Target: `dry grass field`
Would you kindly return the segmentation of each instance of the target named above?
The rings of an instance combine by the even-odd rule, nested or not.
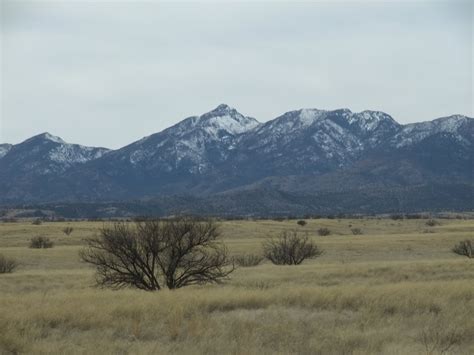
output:
[[[25,222],[0,224],[0,254],[18,259],[22,264],[13,274],[0,274],[0,353],[45,354],[53,353],[80,354],[382,354],[474,354],[474,260],[452,254],[450,250],[456,242],[474,237],[474,220],[440,220],[440,225],[428,227],[425,220],[399,220],[383,219],[338,220],[310,219],[303,228],[294,221],[223,221],[221,227],[224,240],[232,253],[258,253],[265,238],[285,229],[305,230],[325,253],[322,257],[306,261],[300,266],[276,266],[266,262],[258,266],[237,269],[224,284],[185,288],[172,291],[148,292],[132,290],[114,291],[94,288],[94,270],[79,261],[78,252],[85,238],[95,233],[102,223],[82,222],[33,224]],[[56,245],[51,249],[28,249],[29,239],[36,235],[47,235]],[[327,226],[331,231],[330,236],[318,236],[317,229]],[[61,230],[69,224],[75,230],[67,237]],[[351,228],[361,228],[363,235],[352,235]]]

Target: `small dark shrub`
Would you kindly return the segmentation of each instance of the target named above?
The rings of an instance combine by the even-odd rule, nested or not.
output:
[[[53,247],[53,243],[48,237],[40,236],[36,236],[36,237],[31,238],[29,247],[32,248],[51,248]]]
[[[433,219],[428,220],[425,224],[426,224],[426,225],[431,227],[434,226],[441,224],[437,221]]]
[[[35,225],[41,225],[42,223],[43,222],[39,219],[37,219],[33,221],[32,224]]]
[[[74,229],[72,229],[74,228],[69,226],[67,228],[66,226],[63,230],[63,233],[67,235],[68,236],[72,233]]]
[[[409,214],[405,215],[405,218],[408,219],[420,219],[427,218],[423,216],[425,215],[419,214]]]
[[[243,254],[245,255],[240,255],[233,257],[233,262],[234,260],[235,264],[241,267],[250,267],[259,265],[262,261],[263,261],[264,257],[260,255],[250,254]]]
[[[405,216],[402,214],[394,214],[389,217],[393,220],[403,220]]]
[[[308,236],[300,236],[297,231],[289,232],[285,231],[277,238],[273,238],[269,239],[263,243],[264,256],[274,264],[281,265],[297,265],[302,263],[306,259],[319,257],[323,252],[314,243],[309,240]]]
[[[297,223],[299,226],[304,226],[308,223],[304,220],[298,220]]]
[[[0,254],[0,274],[7,273],[12,273],[18,266],[18,264],[16,260],[14,259],[8,258]]]
[[[362,235],[363,233],[362,229],[360,228],[352,228],[351,231],[353,235]]]
[[[330,230],[327,228],[322,228],[318,229],[318,235],[323,236],[327,236],[331,234]]]
[[[473,258],[474,256],[474,247],[473,243],[469,240],[464,240],[455,245],[452,250],[453,252],[459,255],[466,256],[469,258]]]

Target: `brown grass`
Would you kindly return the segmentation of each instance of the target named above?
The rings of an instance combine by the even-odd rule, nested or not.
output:
[[[74,234],[66,237],[62,231],[66,223],[47,223],[37,226],[26,223],[0,224],[0,253],[17,259],[22,264],[16,273],[0,275],[0,353],[63,353],[166,354],[173,353],[200,354],[308,354],[312,353],[337,354],[349,353],[422,354],[432,353],[467,354],[474,353],[474,264],[468,258],[457,256],[451,252],[452,245],[461,240],[473,238],[474,220],[443,220],[443,224],[431,227],[436,233],[423,233],[426,220],[409,220],[397,221],[387,220],[308,220],[306,225],[297,229],[307,233],[325,252],[324,256],[297,266],[276,266],[266,262],[260,265],[237,270],[224,285],[196,287],[150,293],[132,290],[112,291],[93,288],[93,271],[80,261],[77,254],[85,238],[95,232],[103,223],[70,223],[74,228]],[[222,228],[228,248],[235,254],[258,253],[265,238],[286,228],[294,230],[296,221],[260,221],[256,222],[234,221],[224,223]],[[56,244],[54,249],[32,250],[27,247],[30,237],[39,233],[48,236]],[[323,227],[329,228],[333,234],[322,237],[317,235],[317,230]],[[362,228],[365,234],[353,236],[350,228]]]

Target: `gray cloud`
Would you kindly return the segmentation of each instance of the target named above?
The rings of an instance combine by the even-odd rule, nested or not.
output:
[[[159,131],[188,116],[205,112],[224,102],[263,122],[293,108],[312,107],[332,109],[346,107],[353,110],[376,109],[392,114],[399,122],[421,121],[455,113],[473,115],[472,33],[473,11],[471,1],[438,1],[402,2],[384,1],[308,2],[172,3],[142,2],[31,2],[3,0],[1,17],[2,29],[2,74],[0,142],[18,142],[42,131],[49,131],[69,141],[117,148],[143,136]]]

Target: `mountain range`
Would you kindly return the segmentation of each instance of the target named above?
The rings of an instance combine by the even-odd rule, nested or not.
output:
[[[347,109],[330,110],[306,109],[291,111],[265,123],[243,115],[227,105],[223,104],[203,115],[189,117],[171,127],[115,150],[70,144],[48,133],[40,134],[16,145],[0,144],[0,205],[34,204],[98,206],[94,211],[110,210],[107,206],[115,206],[113,214],[136,214],[152,210],[158,214],[195,213],[239,215],[264,215],[330,213],[370,213],[454,210],[474,210],[474,119],[459,114],[430,121],[401,125],[388,114],[377,111],[352,112]]]

